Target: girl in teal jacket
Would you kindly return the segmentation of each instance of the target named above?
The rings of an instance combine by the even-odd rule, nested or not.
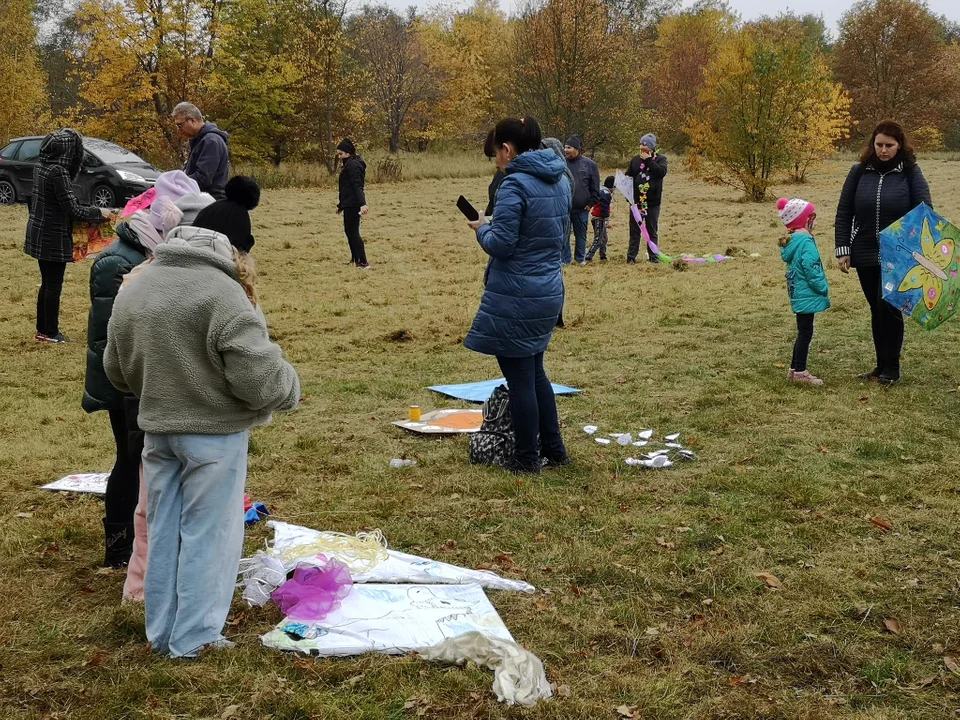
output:
[[[781,257],[788,266],[786,276],[788,293],[792,310],[796,313],[798,334],[793,349],[793,357],[787,379],[795,382],[813,385],[823,385],[823,380],[812,375],[807,369],[807,361],[810,343],[812,339],[815,313],[824,311],[830,307],[829,288],[820,256],[812,232],[816,218],[815,205],[798,198],[791,199],[781,198],[777,204],[778,213],[789,234],[780,241]]]

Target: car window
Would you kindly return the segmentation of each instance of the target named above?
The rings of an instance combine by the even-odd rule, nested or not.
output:
[[[14,156],[19,145],[19,142],[11,142],[5,147],[0,151],[0,158],[12,159]]]
[[[84,142],[85,149],[93,154],[103,162],[109,164],[117,164],[130,163],[145,164],[147,163],[134,153],[125,149],[118,145],[104,141]]]
[[[83,167],[97,167],[102,165],[101,161],[95,156],[91,153],[87,151],[84,152]]]
[[[44,139],[32,139],[23,141],[17,154],[17,160],[25,162],[34,161],[38,159],[40,151],[40,147]]]

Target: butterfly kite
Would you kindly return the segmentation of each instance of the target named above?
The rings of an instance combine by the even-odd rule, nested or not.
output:
[[[936,213],[927,204],[922,204],[880,233],[880,246],[883,298],[909,316],[924,328],[931,329],[941,324],[956,312],[960,295],[959,259],[956,254],[960,246],[960,229]]]

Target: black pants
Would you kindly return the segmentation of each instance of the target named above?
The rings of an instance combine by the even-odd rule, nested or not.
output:
[[[116,447],[116,460],[107,482],[105,498],[105,518],[107,523],[126,524],[132,523],[135,509],[138,501],[140,456],[142,452],[142,437],[139,449],[131,446],[126,413],[122,408],[108,410]]]
[[[509,402],[516,440],[515,457],[518,463],[527,468],[540,468],[540,456],[556,459],[564,458],[566,451],[561,436],[554,392],[543,368],[543,352],[533,356],[520,358],[496,357],[508,386]]]
[[[882,374],[898,378],[900,374],[900,355],[902,348],[904,333],[904,322],[901,312],[885,301],[882,296],[881,270],[879,266],[856,268],[863,293],[870,307],[871,315],[871,326],[876,355],[876,368]]]
[[[41,285],[38,292],[37,305],[37,332],[48,337],[56,336],[59,332],[59,310],[66,263],[38,260],[41,277]]]
[[[630,211],[628,223],[629,231],[629,241],[627,259],[635,262],[642,242],[646,246],[649,261],[657,260],[657,257],[643,240],[641,229]],[[659,246],[659,238],[658,231],[661,205],[648,208],[645,220],[648,233],[652,242]]]
[[[361,217],[360,212],[360,208],[343,208],[342,213],[345,234],[347,238],[351,253],[351,258],[352,262],[360,264],[367,264],[364,245],[360,232]]]
[[[807,362],[810,344],[813,336],[814,326],[814,314],[810,313],[796,313],[797,331],[797,336],[793,350],[793,355],[790,368],[798,372],[802,372],[807,370]]]

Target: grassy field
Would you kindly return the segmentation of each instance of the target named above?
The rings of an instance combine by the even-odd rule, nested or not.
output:
[[[0,717],[47,718],[565,718],[882,720],[956,717],[960,683],[943,659],[960,653],[958,404],[957,321],[928,334],[908,324],[902,383],[887,391],[853,377],[874,365],[868,313],[857,282],[827,262],[834,308],[818,317],[809,368],[827,380],[823,389],[791,386],[785,378],[795,326],[787,303],[774,206],[738,203],[734,192],[694,182],[677,167],[667,179],[661,236],[665,252],[760,252],[710,267],[626,266],[625,205],[617,201],[608,263],[567,269],[566,330],[557,332],[546,358],[551,379],[585,390],[558,403],[573,467],[532,480],[468,465],[466,440],[416,438],[388,425],[410,406],[452,407],[424,386],[497,377],[496,360],[469,352],[461,344],[480,299],[484,257],[453,204],[461,192],[480,205],[488,179],[427,180],[371,187],[364,231],[371,272],[350,268],[332,189],[268,192],[254,216],[263,303],[273,332],[301,374],[306,398],[301,409],[253,432],[248,490],[283,520],[346,532],[381,527],[392,547],[472,567],[484,564],[537,585],[537,595],[489,593],[514,637],[541,658],[564,695],[527,710],[505,708],[490,692],[491,673],[426,663],[414,657],[300,658],[261,648],[257,638],[281,617],[275,608],[246,609],[237,597],[227,630],[239,647],[186,663],[159,659],[146,649],[141,612],[119,604],[123,575],[102,572],[101,500],[41,492],[38,485],[71,472],[109,469],[112,443],[107,417],[81,411],[89,263],[68,268],[61,328],[80,342],[61,347],[33,343],[36,264],[21,253],[25,209],[0,208],[1,345],[0,398],[0,588]],[[606,431],[680,431],[699,459],[664,471],[641,471],[623,464],[628,452],[595,444],[581,429],[589,422]],[[848,164],[833,161],[804,186],[777,189],[818,203],[823,255],[829,258],[835,202]],[[939,160],[923,163],[939,210],[960,219],[960,199],[951,189],[958,165]],[[262,524],[246,531],[250,554],[270,535]],[[387,461],[403,454],[420,460],[416,469],[391,470]],[[772,572],[783,584],[771,590],[755,574]]]

